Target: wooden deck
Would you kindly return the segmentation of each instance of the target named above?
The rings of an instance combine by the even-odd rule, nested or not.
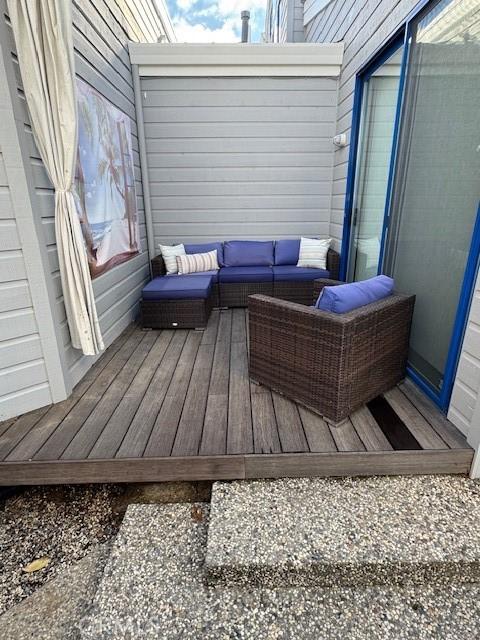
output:
[[[0,424],[0,485],[30,484],[257,478],[261,477],[438,473],[468,473],[474,453],[458,430],[408,381],[356,412],[340,427],[329,427],[321,418],[282,396],[250,383],[248,375],[247,328],[245,309],[214,311],[206,332],[181,330],[145,331],[132,325],[111,345],[65,401]]]

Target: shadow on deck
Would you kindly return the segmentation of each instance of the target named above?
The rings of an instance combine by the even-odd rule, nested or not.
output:
[[[462,434],[408,381],[365,406],[339,427],[330,427],[318,416],[282,396],[250,383],[248,376],[247,331],[245,309],[214,311],[205,332],[184,330],[144,331],[132,325],[112,344],[77,386],[68,399],[0,424],[0,485],[103,482],[149,482],[171,480],[234,479],[267,477],[398,474],[468,473],[474,454]]]

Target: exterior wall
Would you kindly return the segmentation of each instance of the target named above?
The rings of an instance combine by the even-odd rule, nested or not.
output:
[[[419,0],[376,0],[366,3],[361,3],[354,0],[333,0],[305,25],[305,42],[345,42],[344,58],[339,83],[338,108],[336,134],[347,133],[348,146],[335,150],[331,207],[332,213],[330,231],[336,245],[340,249],[342,235],[350,136],[355,81],[356,73],[382,44],[401,24]]]
[[[219,77],[175,78],[143,77],[141,82],[152,214],[155,244],[238,238],[266,239],[306,235],[327,235],[329,229],[333,147],[332,140],[336,110],[337,80],[328,77],[318,78],[223,78]]]
[[[164,32],[160,16],[152,0],[72,0],[76,73],[131,118],[138,208],[139,212],[142,253],[94,280],[94,289],[101,328],[106,345],[112,342],[127,325],[136,317],[141,289],[149,277],[142,185],[140,174],[133,83],[128,48],[129,40],[156,42],[160,34]],[[47,257],[46,278],[53,293],[54,320],[58,343],[57,348],[64,372],[64,397],[92,365],[96,358],[84,356],[72,347],[63,302],[54,227],[54,191],[35,146],[30,126],[27,106],[23,94],[13,35],[7,16],[5,19],[5,36],[3,44],[7,53],[7,62],[17,80],[13,106],[22,120],[19,143],[26,150],[25,167],[33,186],[32,205],[36,217],[33,223],[39,227],[37,234]],[[18,405],[15,414],[49,403],[53,397],[44,392],[23,405]],[[33,336],[40,319],[24,313],[25,333]],[[15,240],[15,230],[11,227],[8,235],[12,237],[11,250],[17,252],[19,275],[19,280],[23,279],[21,267],[21,252]],[[32,360],[37,359],[39,346],[32,337]],[[36,381],[46,377],[38,361]],[[5,0],[0,0],[2,21],[6,13]],[[8,335],[0,326],[0,340]],[[28,297],[24,286],[24,300],[22,304],[27,304]],[[55,396],[54,401],[63,399]],[[163,19],[168,24],[168,16]]]
[[[448,416],[465,434],[469,434],[470,427],[474,427],[478,430],[477,440],[480,441],[480,273],[479,273],[474,294],[458,367]]]
[[[292,34],[291,41],[296,42],[305,42],[304,31],[304,0],[293,0],[292,5],[293,14],[292,23],[293,21],[292,30]]]
[[[26,169],[26,155],[21,143],[24,125],[21,111],[16,103],[17,91],[9,48],[6,44],[7,24],[2,10],[0,26],[0,122],[0,421],[64,397],[63,371],[58,352],[52,307],[53,295],[49,290],[45,277],[47,262],[46,251],[39,237],[41,230],[39,221],[35,224],[32,202],[35,192],[30,188],[31,176]]]
[[[340,76],[336,133],[346,133],[349,141],[356,73],[368,60],[387,38],[391,36],[415,7],[418,0],[376,0],[366,3],[360,3],[355,0],[333,0],[309,20],[305,27],[306,42],[337,42],[343,40],[345,44],[343,65]],[[480,279],[479,275],[470,312],[448,415],[450,419],[468,438],[476,446],[480,441],[480,423],[478,419],[480,412]],[[332,212],[330,232],[339,248],[341,243],[349,150],[348,146],[335,151],[331,208]],[[315,0],[310,0],[308,11],[310,17],[314,12]],[[480,473],[480,463],[477,463],[477,474]],[[324,0],[316,0],[320,7]]]
[[[304,42],[304,34],[303,19],[304,15],[303,6],[303,0],[269,0],[266,11],[265,30],[265,36],[266,42],[276,42],[280,43],[293,42]]]

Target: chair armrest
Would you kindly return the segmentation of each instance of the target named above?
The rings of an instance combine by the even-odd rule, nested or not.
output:
[[[166,275],[166,269],[164,261],[160,254],[151,260],[152,276],[155,277]]]
[[[330,248],[327,254],[327,269],[329,270],[331,279],[336,280],[339,278],[340,258],[339,253],[334,250]]]

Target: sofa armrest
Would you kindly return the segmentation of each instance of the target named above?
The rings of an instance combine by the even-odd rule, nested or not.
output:
[[[154,258],[151,261],[152,272],[152,276],[155,277],[166,275],[166,270],[164,261],[161,255],[159,255]]]
[[[339,253],[334,250],[330,248],[327,254],[327,268],[330,273],[330,278],[334,280],[338,280],[339,276],[340,262],[340,257]]]

